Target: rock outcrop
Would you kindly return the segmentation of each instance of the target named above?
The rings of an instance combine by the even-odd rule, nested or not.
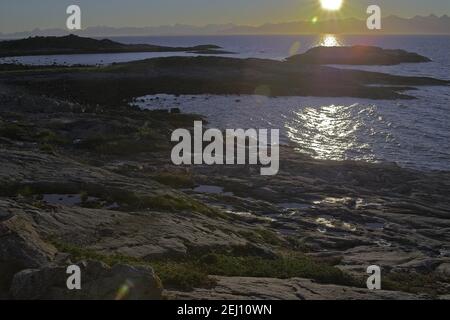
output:
[[[400,292],[379,290],[373,290],[335,285],[328,285],[320,284],[310,280],[298,278],[286,279],[258,278],[234,277],[214,277],[217,281],[217,286],[213,289],[197,289],[191,292],[171,291],[165,292],[168,296],[175,299],[198,300],[225,300],[229,299],[246,300],[399,300],[411,300],[426,299],[428,296],[409,294]]]
[[[127,265],[116,265],[111,268],[103,263],[95,261],[84,261],[77,264],[80,268],[81,272],[81,290],[75,289],[69,290],[66,283],[68,275],[65,267],[47,267],[40,269],[26,269],[16,274],[13,279],[10,291],[12,298],[21,300],[52,299],[64,300],[81,299],[108,300],[118,299],[145,300],[156,300],[162,298],[162,286],[160,281],[151,268],[147,267],[135,267]]]

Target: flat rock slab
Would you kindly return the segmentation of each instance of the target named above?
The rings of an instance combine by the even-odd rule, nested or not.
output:
[[[362,288],[347,287],[336,285],[326,285],[317,283],[311,280],[298,278],[286,279],[260,278],[236,277],[214,277],[217,281],[217,286],[213,289],[196,289],[191,292],[169,291],[164,292],[172,299],[217,300],[227,299],[242,300],[337,300],[412,300],[425,299],[428,297],[421,295],[416,295],[392,291],[373,291]]]

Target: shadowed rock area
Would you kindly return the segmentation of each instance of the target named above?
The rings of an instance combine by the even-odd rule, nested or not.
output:
[[[160,281],[154,273],[152,269],[148,267],[135,267],[117,264],[112,268],[103,263],[96,261],[82,261],[79,265],[81,273],[83,278],[81,290],[69,290],[66,285],[67,279],[66,268],[62,267],[51,266],[40,269],[29,269],[21,271],[14,276],[11,286],[11,294],[14,299],[25,300],[33,300],[37,299],[42,300],[52,299],[69,300],[89,299],[102,300],[111,300],[124,298],[133,299],[140,299],[157,300],[162,298],[162,287]]]
[[[6,79],[10,82],[35,88],[36,92],[61,96],[82,103],[87,103],[109,105],[149,94],[165,93],[170,94],[258,94],[270,96],[308,96],[331,97],[357,97],[375,99],[414,99],[411,95],[402,92],[414,90],[416,86],[448,85],[449,81],[423,77],[399,76],[381,73],[352,70],[344,70],[325,66],[306,64],[294,64],[288,61],[284,62],[260,59],[240,59],[220,57],[171,57],[150,59],[101,67],[61,68],[30,67],[25,69],[19,65],[17,71],[11,70],[11,65],[5,66],[6,72],[0,72],[0,79]]]

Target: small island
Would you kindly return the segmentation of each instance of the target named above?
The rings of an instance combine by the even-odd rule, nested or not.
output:
[[[32,37],[24,39],[4,41],[0,42],[0,57],[28,56],[41,55],[87,54],[110,53],[125,53],[148,52],[188,52],[200,54],[232,54],[221,49],[221,47],[214,45],[202,45],[190,47],[173,47],[143,44],[125,44],[106,39],[100,40],[89,38],[81,37],[74,35],[59,37]]]
[[[287,62],[305,64],[316,64],[323,65],[327,64],[348,65],[396,65],[402,63],[417,63],[428,62],[432,61],[428,58],[415,53],[408,52],[404,50],[398,50],[387,49],[371,46],[353,46],[349,47],[316,47],[309,50],[305,53],[292,56],[287,59]]]

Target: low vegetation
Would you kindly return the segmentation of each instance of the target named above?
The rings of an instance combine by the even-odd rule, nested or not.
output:
[[[168,186],[175,188],[193,188],[195,185],[192,175],[188,173],[161,173],[154,176],[152,176],[152,179],[161,183]]]
[[[447,294],[446,289],[450,283],[450,278],[434,273],[429,273],[425,274],[416,272],[407,272],[403,273],[393,272],[384,276],[382,282],[382,289],[389,290],[407,292],[417,294],[427,294],[432,296],[436,296],[439,294]],[[441,283],[446,285],[441,286],[437,285]],[[442,286],[442,290],[438,288]]]
[[[136,265],[148,265],[154,268],[166,288],[174,288],[188,290],[198,287],[210,287],[214,285],[214,279],[208,275],[257,277],[265,277],[285,279],[295,277],[310,278],[322,283],[329,283],[354,286],[360,283],[334,266],[302,254],[294,253],[284,254],[272,259],[258,256],[241,256],[228,253],[209,253],[198,256],[195,255],[181,259],[157,259],[148,261],[136,258],[120,255],[103,255],[88,249],[66,244],[53,240],[51,242],[62,252],[69,253],[74,261],[86,259],[92,259],[102,261],[110,265],[121,263]]]

